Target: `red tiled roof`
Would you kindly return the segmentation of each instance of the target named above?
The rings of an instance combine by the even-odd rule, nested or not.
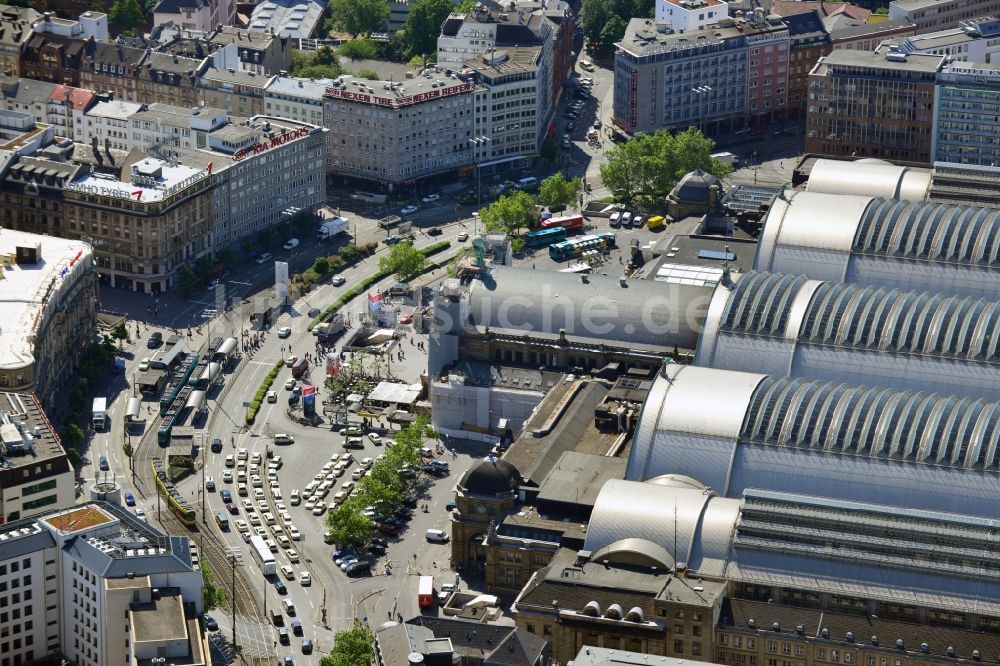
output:
[[[83,111],[87,109],[94,97],[94,92],[90,90],[63,85],[58,85],[53,90],[49,100],[55,102],[65,102],[69,92],[69,99],[73,109]]]
[[[801,1],[789,0],[774,0],[771,11],[778,16],[787,16],[805,13],[816,10],[822,17],[842,14],[858,20],[866,21],[871,14],[871,11],[845,2],[823,2],[808,0]]]

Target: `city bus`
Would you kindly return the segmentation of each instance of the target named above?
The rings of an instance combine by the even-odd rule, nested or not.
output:
[[[572,215],[574,216],[556,217],[552,217],[541,221],[539,225],[539,229],[549,229],[559,227],[565,229],[567,233],[582,230],[583,228],[584,220],[582,215]]]
[[[538,248],[545,247],[565,239],[566,235],[566,229],[557,226],[528,233],[525,242],[526,246],[530,248]]]
[[[261,536],[255,534],[250,537],[250,543],[252,552],[255,560],[265,576],[275,575],[277,570],[275,558]]]
[[[433,576],[427,575],[419,576],[418,589],[418,604],[420,608],[428,608],[434,606],[434,597]]]
[[[585,252],[593,250],[599,251],[617,246],[614,233],[603,232],[598,234],[583,236],[575,239],[562,241],[549,246],[549,253],[552,260],[560,261],[580,256]]]

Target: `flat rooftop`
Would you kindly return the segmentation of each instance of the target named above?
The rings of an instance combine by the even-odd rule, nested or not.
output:
[[[446,373],[466,378],[466,385],[486,387],[497,387],[530,391],[545,392],[556,384],[562,377],[562,373],[545,371],[521,366],[509,366],[484,362],[472,361],[461,361]]]
[[[624,479],[628,457],[620,456],[615,457],[572,450],[563,452],[542,483],[538,495],[538,501],[582,505],[593,507],[602,488],[607,481],[613,479]]]
[[[887,49],[879,48],[872,52],[849,49],[843,49],[835,50],[823,57],[813,70],[812,74],[826,75],[840,67],[853,68],[867,68],[933,74],[937,72],[944,63],[946,56],[920,53],[906,54],[905,59],[895,60],[890,60],[886,58]]]
[[[540,486],[558,464],[564,453],[569,451],[603,456],[610,450],[618,434],[600,432],[594,424],[594,410],[610,392],[610,386],[604,382],[593,380],[578,380],[574,382],[560,381],[551,388],[525,424],[521,434],[501,457],[518,469],[524,479],[529,479]],[[618,454],[626,461],[630,447],[626,446]]]
[[[344,75],[332,83],[324,92],[325,97],[345,99],[344,95],[369,95],[370,97],[389,100],[390,104],[370,102],[378,106],[389,106],[396,104],[403,106],[419,102],[422,98],[412,99],[417,96],[440,94],[451,95],[471,91],[471,85],[459,79],[446,76],[443,71],[428,71],[421,75],[413,68],[403,64],[369,60],[350,61],[350,69],[355,72],[365,70],[373,71],[379,78],[374,80],[352,75]],[[354,102],[365,102],[356,98],[345,98]]]
[[[724,265],[727,261],[733,271],[744,272],[752,269],[757,246],[755,240],[741,231],[732,238],[713,238],[684,234],[683,222],[675,228],[677,233],[660,238],[653,249],[654,258],[639,269],[636,275],[645,279],[678,284],[690,284],[711,287],[717,284],[721,278]]]
[[[475,56],[465,60],[463,64],[487,75],[500,76],[535,70],[542,50],[541,46],[502,46],[483,54]]]
[[[116,519],[97,505],[85,505],[46,517],[41,520],[62,534],[69,534],[112,522]]]
[[[183,641],[188,639],[182,598],[179,593],[165,594],[161,591],[160,599],[145,603],[133,603],[130,607],[131,624],[137,645],[146,642]]]
[[[107,102],[98,102],[87,112],[86,116],[126,120],[143,109],[144,105],[137,103],[122,101],[109,101]]]
[[[18,421],[26,424],[25,430],[31,433],[31,451],[23,455],[12,455],[9,450],[3,462],[11,468],[34,465],[41,462],[64,457],[65,452],[56,433],[44,412],[31,393],[14,393],[2,392],[0,396],[0,414],[5,414],[13,421]],[[66,471],[69,471],[69,464],[65,462]],[[23,436],[27,440],[27,433]]]
[[[70,183],[66,189],[86,192],[93,191],[123,199],[145,203],[161,201],[182,190],[201,177],[208,177],[205,171],[183,164],[172,166],[168,163],[154,158],[147,158],[136,164],[148,167],[159,167],[159,175],[155,180],[155,185],[137,185],[131,182],[126,182],[105,174],[91,173]]]
[[[629,53],[640,56],[664,51],[687,50],[720,44],[731,39],[743,39],[745,32],[737,29],[731,21],[721,22],[717,25],[712,25],[705,29],[694,30],[683,33],[674,31],[671,21],[659,21],[647,18],[632,18],[622,39],[617,45]]]
[[[92,253],[88,245],[80,241],[34,234],[2,228],[0,232],[0,253],[14,254],[16,247],[40,247],[40,258],[37,264],[11,264],[9,268],[2,269],[0,284],[0,319],[4,322],[0,332],[0,367],[13,369],[30,365],[34,360],[34,347],[33,340],[42,312],[55,293],[68,281],[73,281],[91,259]]]
[[[619,649],[614,649],[592,646],[583,646],[572,662],[574,666],[720,666],[712,662],[694,661],[690,659],[654,655]]]

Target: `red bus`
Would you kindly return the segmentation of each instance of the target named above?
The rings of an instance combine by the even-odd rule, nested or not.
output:
[[[420,608],[424,608],[433,607],[434,601],[433,576],[427,575],[420,576],[418,584],[418,604]]]
[[[584,221],[582,215],[574,215],[576,216],[555,217],[540,221],[539,229],[547,229],[557,227],[562,227],[568,232],[572,232],[582,230]]]

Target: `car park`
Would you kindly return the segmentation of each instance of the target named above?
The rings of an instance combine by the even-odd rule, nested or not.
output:
[[[283,339],[290,337],[291,333],[291,327],[285,326],[278,329],[278,337]]]

